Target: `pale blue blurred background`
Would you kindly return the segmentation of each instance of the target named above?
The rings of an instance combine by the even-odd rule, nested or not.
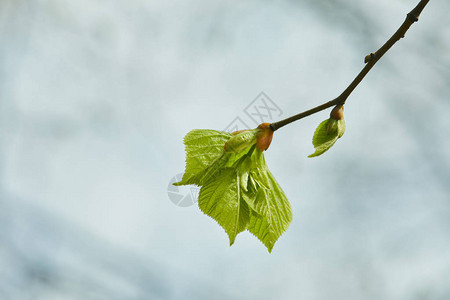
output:
[[[315,160],[306,157],[314,151],[310,141],[316,125],[329,115],[325,111],[277,131],[265,159],[292,204],[294,219],[288,231],[278,241],[271,255],[250,233],[241,233],[231,248],[223,230],[195,206],[177,207],[168,197],[169,180],[184,170],[183,136],[193,128],[224,129],[237,118],[251,127],[256,126],[245,110],[262,91],[281,109],[272,122],[335,98],[363,67],[364,56],[378,48],[397,28],[419,0],[207,1],[107,1],[1,0],[0,13],[0,299],[416,299],[450,299],[450,33],[448,1],[431,1],[404,39],[394,46],[349,98],[345,111],[347,132],[330,152]]]

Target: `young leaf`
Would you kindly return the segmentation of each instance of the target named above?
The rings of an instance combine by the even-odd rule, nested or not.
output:
[[[184,139],[186,147],[186,170],[182,180],[174,185],[196,184],[201,186],[199,197],[199,207],[206,214],[216,220],[229,236],[231,246],[234,242],[237,234],[247,229],[264,243],[270,253],[277,240],[288,227],[292,218],[292,214],[289,202],[278,184],[268,169],[260,146],[261,144],[264,151],[269,146],[272,132],[267,125],[265,129],[260,128],[228,134],[212,130],[194,130],[188,133]],[[263,143],[257,143],[262,139]],[[260,133],[264,130],[264,135]],[[270,140],[266,137],[270,135]]]
[[[240,132],[235,135],[234,135],[225,143],[224,148],[225,152],[231,152],[235,153],[247,148],[253,145],[256,141],[258,129],[254,129],[256,130],[247,130]]]
[[[259,188],[255,190],[255,194],[253,198],[253,202],[250,206],[254,209],[251,212],[248,230],[264,243],[270,253],[274,245],[277,240],[288,227],[292,219],[292,214],[290,204],[284,193],[267,167],[261,151],[260,159],[260,165],[265,167],[255,169],[250,173],[250,177],[258,184]],[[249,188],[249,193],[252,191]],[[258,156],[257,152],[255,155]]]
[[[239,181],[239,174],[232,168],[226,168],[221,170],[215,178],[210,178],[201,189],[199,195],[199,206],[202,211],[217,221],[224,229],[228,235],[230,240],[230,246],[234,243],[236,235],[246,229],[250,218],[248,205],[241,198],[241,193]]]
[[[345,123],[344,119],[338,120],[331,118],[320,123],[315,132],[313,138],[312,142],[315,148],[315,152],[307,157],[315,157],[321,155],[332,147],[339,138],[342,137],[345,131]]]
[[[185,136],[184,141],[186,152],[186,168],[182,180],[174,185],[181,185],[194,184],[201,185],[199,175],[203,174],[204,171],[223,155],[223,151],[224,143],[230,139],[231,134],[224,132],[212,130],[205,130],[197,129],[191,131]]]

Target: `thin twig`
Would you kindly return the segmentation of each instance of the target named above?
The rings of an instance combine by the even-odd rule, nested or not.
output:
[[[271,124],[270,127],[274,131],[282,127],[295,121],[316,113],[333,106],[344,104],[349,96],[376,63],[397,41],[404,37],[407,31],[414,22],[417,22],[420,14],[429,1],[430,0],[421,0],[418,4],[412,11],[408,13],[404,22],[385,44],[374,53],[371,53],[365,57],[365,66],[345,90],[337,98],[311,109],[285,119]]]

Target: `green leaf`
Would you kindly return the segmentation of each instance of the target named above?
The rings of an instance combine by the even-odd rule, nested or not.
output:
[[[241,193],[238,172],[232,168],[225,168],[219,172],[217,176],[206,182],[201,189],[199,195],[199,207],[203,212],[217,221],[225,230],[229,237],[230,245],[234,243],[236,235],[247,228],[249,221],[249,209],[247,203],[241,199]]]
[[[260,167],[254,169],[250,172],[250,176],[256,187],[249,187],[249,192],[244,194],[251,194],[247,199],[253,199],[253,203],[248,203],[252,209],[249,222],[248,231],[255,235],[268,249],[269,253],[278,239],[287,229],[292,219],[292,214],[290,204],[287,198],[279,185],[267,167],[262,152],[256,154]]]
[[[237,234],[247,229],[261,241],[271,251],[276,241],[288,227],[292,219],[292,214],[289,202],[282,190],[268,169],[265,161],[263,152],[256,147],[256,130],[250,130],[234,135],[219,132],[212,130],[193,130],[185,136],[186,154],[186,170],[182,180],[175,185],[197,184],[201,187],[199,197],[199,207],[206,214],[216,220],[229,236],[231,246],[234,242]]]
[[[200,179],[205,170],[221,157],[224,153],[224,143],[229,140],[231,136],[231,134],[224,132],[212,130],[203,130],[197,129],[189,132],[184,138],[184,142],[186,149],[186,168],[182,180],[174,185],[181,185],[194,184],[201,185]]]
[[[256,143],[256,139],[259,129],[254,129],[256,130],[247,130],[240,133],[232,136],[225,144],[224,148],[226,153],[227,152],[239,152],[251,146]]]
[[[344,119],[342,119],[338,121],[338,138],[340,138],[344,135],[346,127]]]
[[[345,123],[344,119],[339,120],[335,120],[330,118],[320,123],[315,132],[313,138],[313,144],[315,148],[315,152],[307,157],[315,157],[321,155],[332,147],[340,137],[342,137],[345,131]]]

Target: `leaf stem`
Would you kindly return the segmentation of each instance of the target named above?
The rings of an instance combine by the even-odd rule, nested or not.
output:
[[[414,22],[417,22],[420,14],[429,1],[430,0],[421,0],[415,8],[408,13],[406,19],[393,35],[374,53],[371,53],[365,57],[364,61],[366,64],[360,72],[345,90],[336,98],[311,109],[277,122],[271,124],[270,128],[274,131],[293,122],[326,109],[333,106],[345,104],[346,100],[353,91],[382,56],[399,40],[404,37],[407,31]]]

